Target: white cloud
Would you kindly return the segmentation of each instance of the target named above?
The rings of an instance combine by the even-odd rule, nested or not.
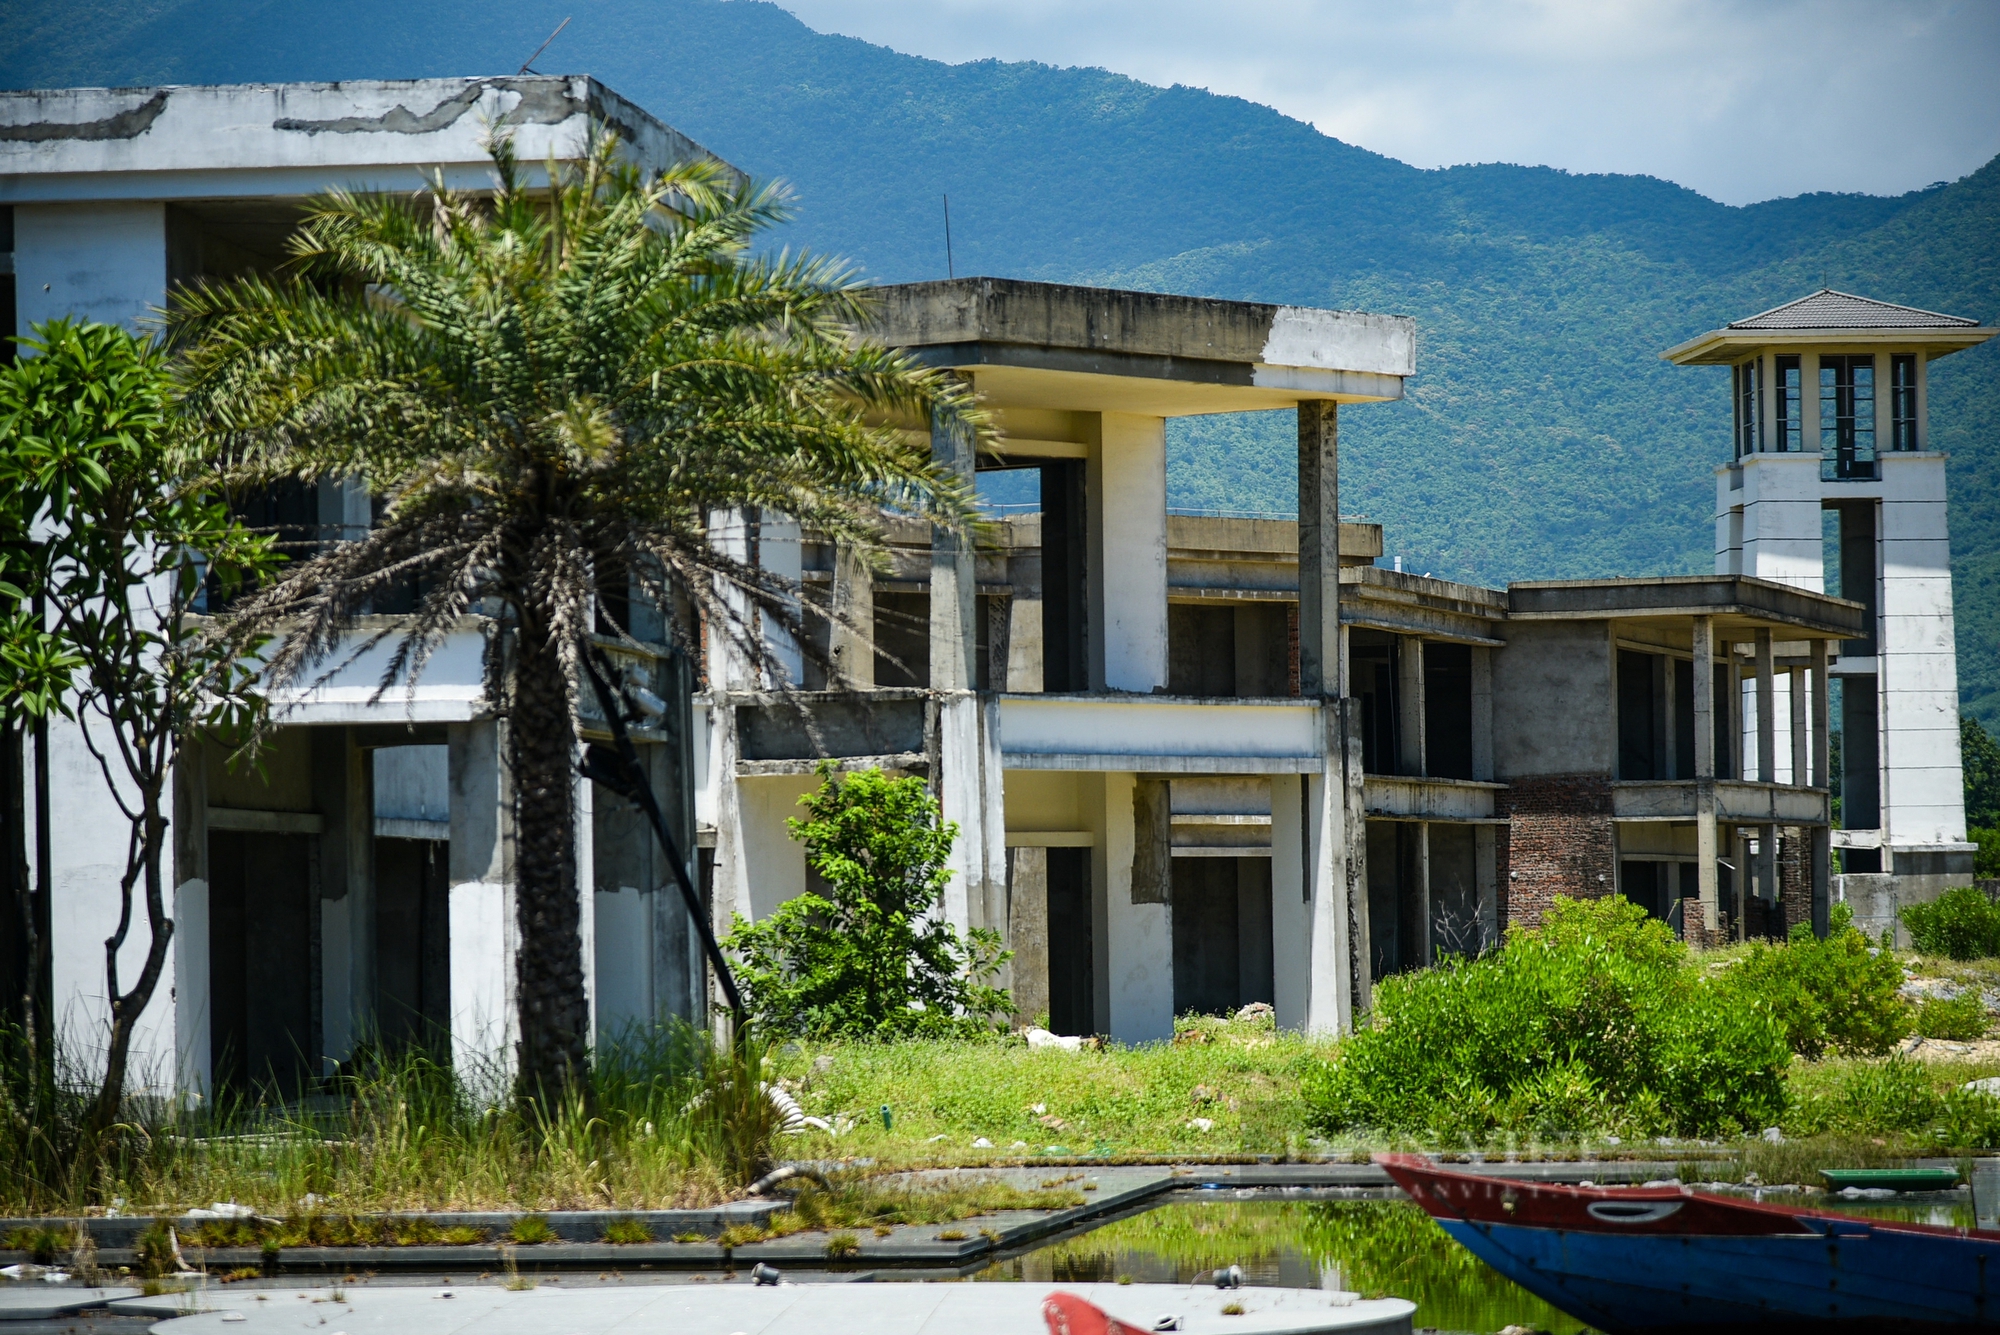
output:
[[[990,58],[1105,67],[1155,84],[1184,83],[1267,103],[1334,136],[1421,166],[1496,161],[1657,175],[1733,204],[1818,190],[1895,193],[1966,174],[2000,151],[2000,3],[1982,0],[1512,0],[1478,5],[1467,0],[1233,0],[778,0],[812,27],[951,62]]]

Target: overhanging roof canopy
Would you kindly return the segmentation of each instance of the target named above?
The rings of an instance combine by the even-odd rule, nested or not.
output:
[[[972,278],[881,287],[868,334],[909,351],[928,364],[966,372],[989,403],[1077,411],[1121,411],[1169,416],[1290,407],[1303,400],[1378,401],[1402,398],[1403,380],[1414,373],[1415,322],[1405,317],[991,278]]]
[[[1868,613],[1864,605],[1773,581],[1738,575],[1699,575],[1646,578],[1516,582],[1507,587],[1509,620],[1680,620],[1701,614],[1715,618],[1717,638],[1734,638],[1749,630],[1769,629],[1789,639],[1850,639],[1867,635]]]
[[[1886,344],[1922,348],[1931,359],[1982,343],[2000,330],[1980,325],[1980,321],[1881,301],[1824,288],[1809,295],[1743,319],[1668,349],[1661,356],[1678,365],[1730,364],[1762,348],[1808,345],[1861,345]]]

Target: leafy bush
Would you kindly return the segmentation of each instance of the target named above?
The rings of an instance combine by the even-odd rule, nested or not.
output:
[[[1925,954],[1967,960],[2000,956],[2000,907],[1974,886],[1951,888],[1931,903],[1910,905],[1899,909],[1899,916],[1917,949]]]
[[[1782,1028],[1768,1007],[1744,1002],[1702,974],[1667,927],[1620,897],[1586,902],[1558,899],[1541,931],[1514,931],[1499,952],[1385,980],[1378,987],[1371,1022],[1342,1044],[1337,1058],[1308,1077],[1306,1099],[1314,1124],[1328,1133],[1362,1129],[1411,1134],[1445,1143],[1485,1140],[1497,1132],[1566,1138],[1601,1128],[1696,1135],[1768,1125],[1784,1107],[1783,1072],[1790,1058]]]
[[[1010,998],[986,983],[1009,957],[996,931],[974,927],[965,940],[934,911],[951,874],[946,863],[958,827],[940,822],[938,808],[921,778],[891,778],[874,769],[839,777],[825,763],[820,788],[800,799],[809,816],[787,822],[793,838],[806,844],[809,863],[827,887],[790,900],[756,924],[737,916],[725,946],[739,957],[738,978],[748,1008],[766,1032],[825,1038],[939,1036],[987,1030],[992,1015],[1012,1013]]]
[[[1969,989],[1955,997],[1927,997],[1916,1008],[1912,1032],[1927,1038],[1964,1041],[1982,1038],[1988,1026],[1988,1016],[1983,998],[1978,991]]]
[[[1786,945],[1758,945],[1726,978],[1724,989],[1748,1003],[1767,1007],[1782,1026],[1791,1050],[1809,1058],[1819,1058],[1830,1049],[1853,1055],[1881,1055],[1909,1032],[1910,1008],[1898,993],[1903,980],[1897,960],[1885,950],[1872,953],[1867,938],[1852,926],[1852,909],[1842,902],[1833,906],[1830,932],[1822,942],[1803,924],[1795,927]]]

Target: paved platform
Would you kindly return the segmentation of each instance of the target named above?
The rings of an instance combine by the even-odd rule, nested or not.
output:
[[[232,1294],[228,1309],[163,1321],[151,1328],[159,1335],[600,1335],[648,1330],[699,1335],[1046,1335],[1040,1303],[1056,1289],[1079,1295],[1142,1331],[1155,1329],[1162,1316],[1177,1316],[1183,1335],[1409,1335],[1414,1304],[1398,1299],[1367,1300],[1320,1290],[1167,1285],[956,1283],[926,1284],[671,1285],[513,1291],[494,1287],[439,1289],[407,1287]],[[1230,1304],[1241,1305],[1242,1314],[1223,1314]]]
[[[0,1282],[0,1321],[48,1320],[71,1314],[118,1299],[137,1297],[139,1290],[130,1288],[85,1288],[34,1282]]]

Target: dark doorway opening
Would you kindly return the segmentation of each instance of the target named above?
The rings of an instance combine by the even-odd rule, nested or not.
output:
[[[1228,1015],[1252,1002],[1275,1002],[1271,929],[1271,863],[1268,857],[1185,857],[1172,859],[1172,920],[1174,1013]]]
[[[1094,960],[1089,848],[1048,848],[1047,853],[1050,1031],[1063,1035],[1085,1035],[1095,1032]]]
[[[217,1089],[291,1100],[304,1091],[320,1066],[318,918],[313,869],[316,840],[310,835],[214,830],[209,835],[209,939],[212,1085]]]
[[[1055,460],[1041,464],[1042,545],[1043,689],[1048,692],[1080,692],[1090,690],[1087,627],[1087,521],[1085,465],[1083,460]]]
[[[376,939],[376,1036],[386,1051],[421,1045],[441,1057],[448,1051],[450,974],[448,889],[449,843],[441,840],[380,838],[375,841]]]

